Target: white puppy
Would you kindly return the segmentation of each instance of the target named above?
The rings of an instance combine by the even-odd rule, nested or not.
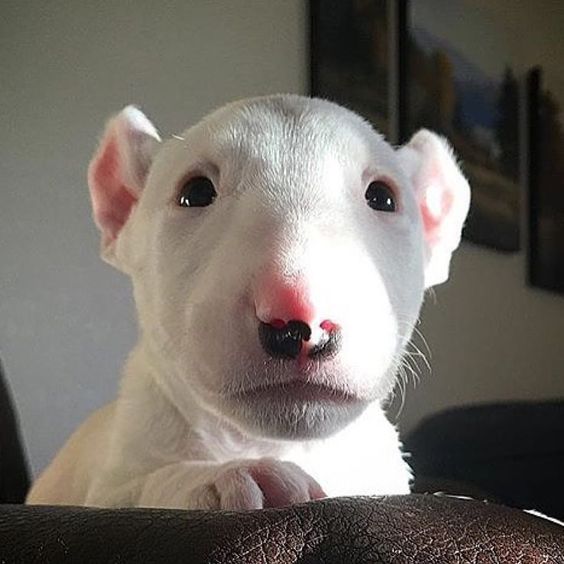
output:
[[[396,432],[381,409],[394,386],[396,372],[418,316],[425,288],[447,280],[451,254],[458,244],[469,204],[469,188],[446,142],[431,132],[419,131],[407,145],[396,151],[359,116],[327,101],[288,95],[243,100],[223,107],[183,133],[162,144],[155,128],[139,110],[129,106],[111,120],[88,172],[94,216],[102,235],[102,257],[131,277],[139,316],[140,338],[128,361],[118,400],[89,417],[33,486],[28,503],[242,509],[284,505],[329,496],[357,494],[397,494],[409,492],[410,471],[402,456]]]

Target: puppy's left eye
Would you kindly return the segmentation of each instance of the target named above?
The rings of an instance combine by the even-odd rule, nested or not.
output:
[[[395,212],[397,207],[393,190],[384,182],[380,180],[370,183],[366,191],[365,196],[368,205],[374,210],[388,212]]]
[[[212,182],[209,178],[202,176],[198,176],[190,179],[183,185],[177,199],[177,204],[181,207],[206,207],[213,203],[217,195],[215,188]]]

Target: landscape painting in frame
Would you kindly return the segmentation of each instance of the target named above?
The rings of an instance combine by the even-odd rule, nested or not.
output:
[[[472,204],[464,232],[465,239],[484,246],[507,252],[517,251],[520,246],[520,169],[519,84],[514,71],[502,55],[490,44],[485,48],[484,37],[490,42],[500,35],[491,31],[492,21],[480,21],[480,12],[471,13],[472,8],[462,0],[411,0],[408,4],[408,39],[406,75],[408,136],[423,126],[446,136],[453,146],[472,189]]]
[[[540,68],[536,68],[529,75],[529,125],[530,129],[529,194],[529,281],[534,286],[564,294],[564,116],[562,112],[564,100],[564,85],[556,83],[557,89],[546,83],[548,77],[544,76]]]
[[[311,30],[311,83],[312,95],[328,99],[352,109],[367,119],[384,135],[389,135],[389,63],[389,32],[387,0],[310,0]]]

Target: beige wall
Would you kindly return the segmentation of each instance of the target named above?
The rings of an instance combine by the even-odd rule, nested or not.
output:
[[[423,312],[420,330],[425,336],[431,350],[431,373],[423,368],[421,381],[415,389],[408,389],[405,405],[399,419],[400,427],[405,430],[412,428],[422,417],[445,407],[470,403],[504,400],[526,400],[556,398],[564,398],[564,298],[526,287],[524,281],[524,258],[520,254],[509,256],[487,251],[464,244],[456,257],[450,282],[436,289],[435,298],[429,296]],[[415,344],[423,350],[421,339],[415,338]]]
[[[2,197],[0,213],[0,347],[19,407],[34,468],[40,470],[86,413],[115,394],[119,370],[136,335],[128,282],[97,259],[98,237],[91,222],[84,171],[105,117],[130,101],[139,103],[155,120],[166,136],[226,101],[243,96],[283,91],[305,92],[307,85],[305,1],[299,0],[194,0],[93,2],[4,0],[0,22],[0,107],[9,109],[0,113],[0,153]],[[406,429],[426,414],[447,405],[497,399],[563,396],[564,388],[560,359],[564,332],[564,298],[525,288],[523,255],[506,256],[466,246],[456,258],[452,283],[436,290],[436,304],[429,303],[424,312],[422,328],[433,352],[433,374],[424,376],[417,391],[410,390],[401,419]],[[510,50],[528,65],[549,58],[564,26],[563,13],[538,15],[535,5],[544,10],[562,3],[536,0],[475,1],[502,22],[506,8],[512,20]],[[517,3],[527,11],[525,25],[515,13]],[[558,65],[552,62],[555,74],[563,79]]]

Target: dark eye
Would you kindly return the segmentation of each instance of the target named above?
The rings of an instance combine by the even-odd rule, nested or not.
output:
[[[384,181],[375,181],[370,183],[366,191],[365,196],[368,205],[375,210],[387,212],[396,212],[396,205],[394,193],[390,187]]]
[[[216,191],[212,182],[209,178],[202,176],[198,176],[190,179],[184,184],[179,194],[177,201],[178,205],[182,207],[202,207],[209,206],[215,199],[217,195]]]

